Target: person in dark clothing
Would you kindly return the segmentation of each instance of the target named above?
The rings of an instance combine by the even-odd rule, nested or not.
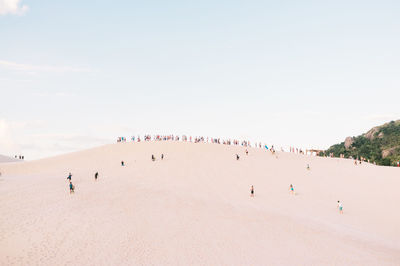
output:
[[[96,172],[94,178],[95,176],[95,180],[97,180],[98,176],[98,172]]]
[[[121,160],[121,166],[124,166],[125,165],[123,160],[122,162]]]
[[[70,194],[74,193],[74,188],[75,188],[71,181],[70,180],[69,186],[70,190]]]
[[[155,158],[153,154],[151,158],[152,158],[152,161],[155,161]]]
[[[239,160],[239,158],[240,158],[238,154],[236,154],[236,159]]]
[[[162,153],[161,158],[162,161],[164,159],[164,155]]]
[[[70,172],[67,178],[70,182],[72,179],[72,174]]]

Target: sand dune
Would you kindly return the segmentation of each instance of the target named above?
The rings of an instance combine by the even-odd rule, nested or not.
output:
[[[366,164],[355,166],[351,160],[314,157],[285,153],[272,154],[262,149],[250,149],[247,157],[242,147],[200,143],[164,142],[143,142],[139,143],[120,143],[36,161],[0,164],[0,265],[382,265],[400,265],[400,214],[398,205],[400,201],[400,169],[383,167]],[[76,188],[75,194],[69,195],[67,173],[72,172],[72,180]],[[343,201],[344,215],[339,214],[336,205],[337,200]],[[289,194],[289,184],[294,184],[297,195]],[[251,198],[248,193],[252,184],[255,188],[255,197]],[[93,180],[95,171],[99,172],[98,181]],[[240,161],[235,160],[235,153],[241,154]],[[151,154],[156,155],[157,161],[151,162]],[[125,160],[126,166],[121,168],[120,160]],[[165,154],[165,160],[160,160],[161,152]],[[312,170],[305,169],[308,163]]]
[[[2,155],[0,155],[0,163],[13,162],[15,162],[20,161],[20,160],[10,157]]]

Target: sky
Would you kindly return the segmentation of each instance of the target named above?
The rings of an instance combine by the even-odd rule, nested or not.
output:
[[[344,141],[345,137],[360,135],[375,126],[400,118],[400,1],[286,1],[239,1],[235,0],[171,1],[101,1],[0,0],[0,154],[9,155],[23,154],[29,160],[75,151],[115,142],[116,137],[149,134],[170,134],[245,139],[286,147],[290,146],[325,149],[331,145]]]

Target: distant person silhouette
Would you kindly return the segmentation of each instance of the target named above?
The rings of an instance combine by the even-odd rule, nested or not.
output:
[[[96,172],[94,178],[95,176],[95,180],[97,180],[98,176],[98,172]]]
[[[121,161],[121,166],[125,166],[125,165],[124,161]]]
[[[336,201],[338,202],[337,208],[339,209],[339,213],[342,214],[343,214],[343,206],[341,202],[340,201]]]
[[[70,182],[72,179],[72,174],[70,172],[67,178]]]
[[[251,192],[250,190],[251,194],[251,195],[249,196],[254,197],[254,188],[252,184],[251,188]]]
[[[236,159],[239,160],[240,158],[238,154],[236,154]]]
[[[293,196],[295,194],[293,185],[291,183],[290,185],[290,192]]]
[[[155,161],[155,156],[153,154],[151,157],[152,161]]]
[[[71,181],[70,180],[69,186],[70,190],[70,194],[75,192],[74,191],[75,188]]]

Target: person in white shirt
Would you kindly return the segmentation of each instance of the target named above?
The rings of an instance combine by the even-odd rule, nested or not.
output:
[[[343,214],[343,207],[341,202],[339,200],[337,206],[337,207],[339,210],[340,214]]]

